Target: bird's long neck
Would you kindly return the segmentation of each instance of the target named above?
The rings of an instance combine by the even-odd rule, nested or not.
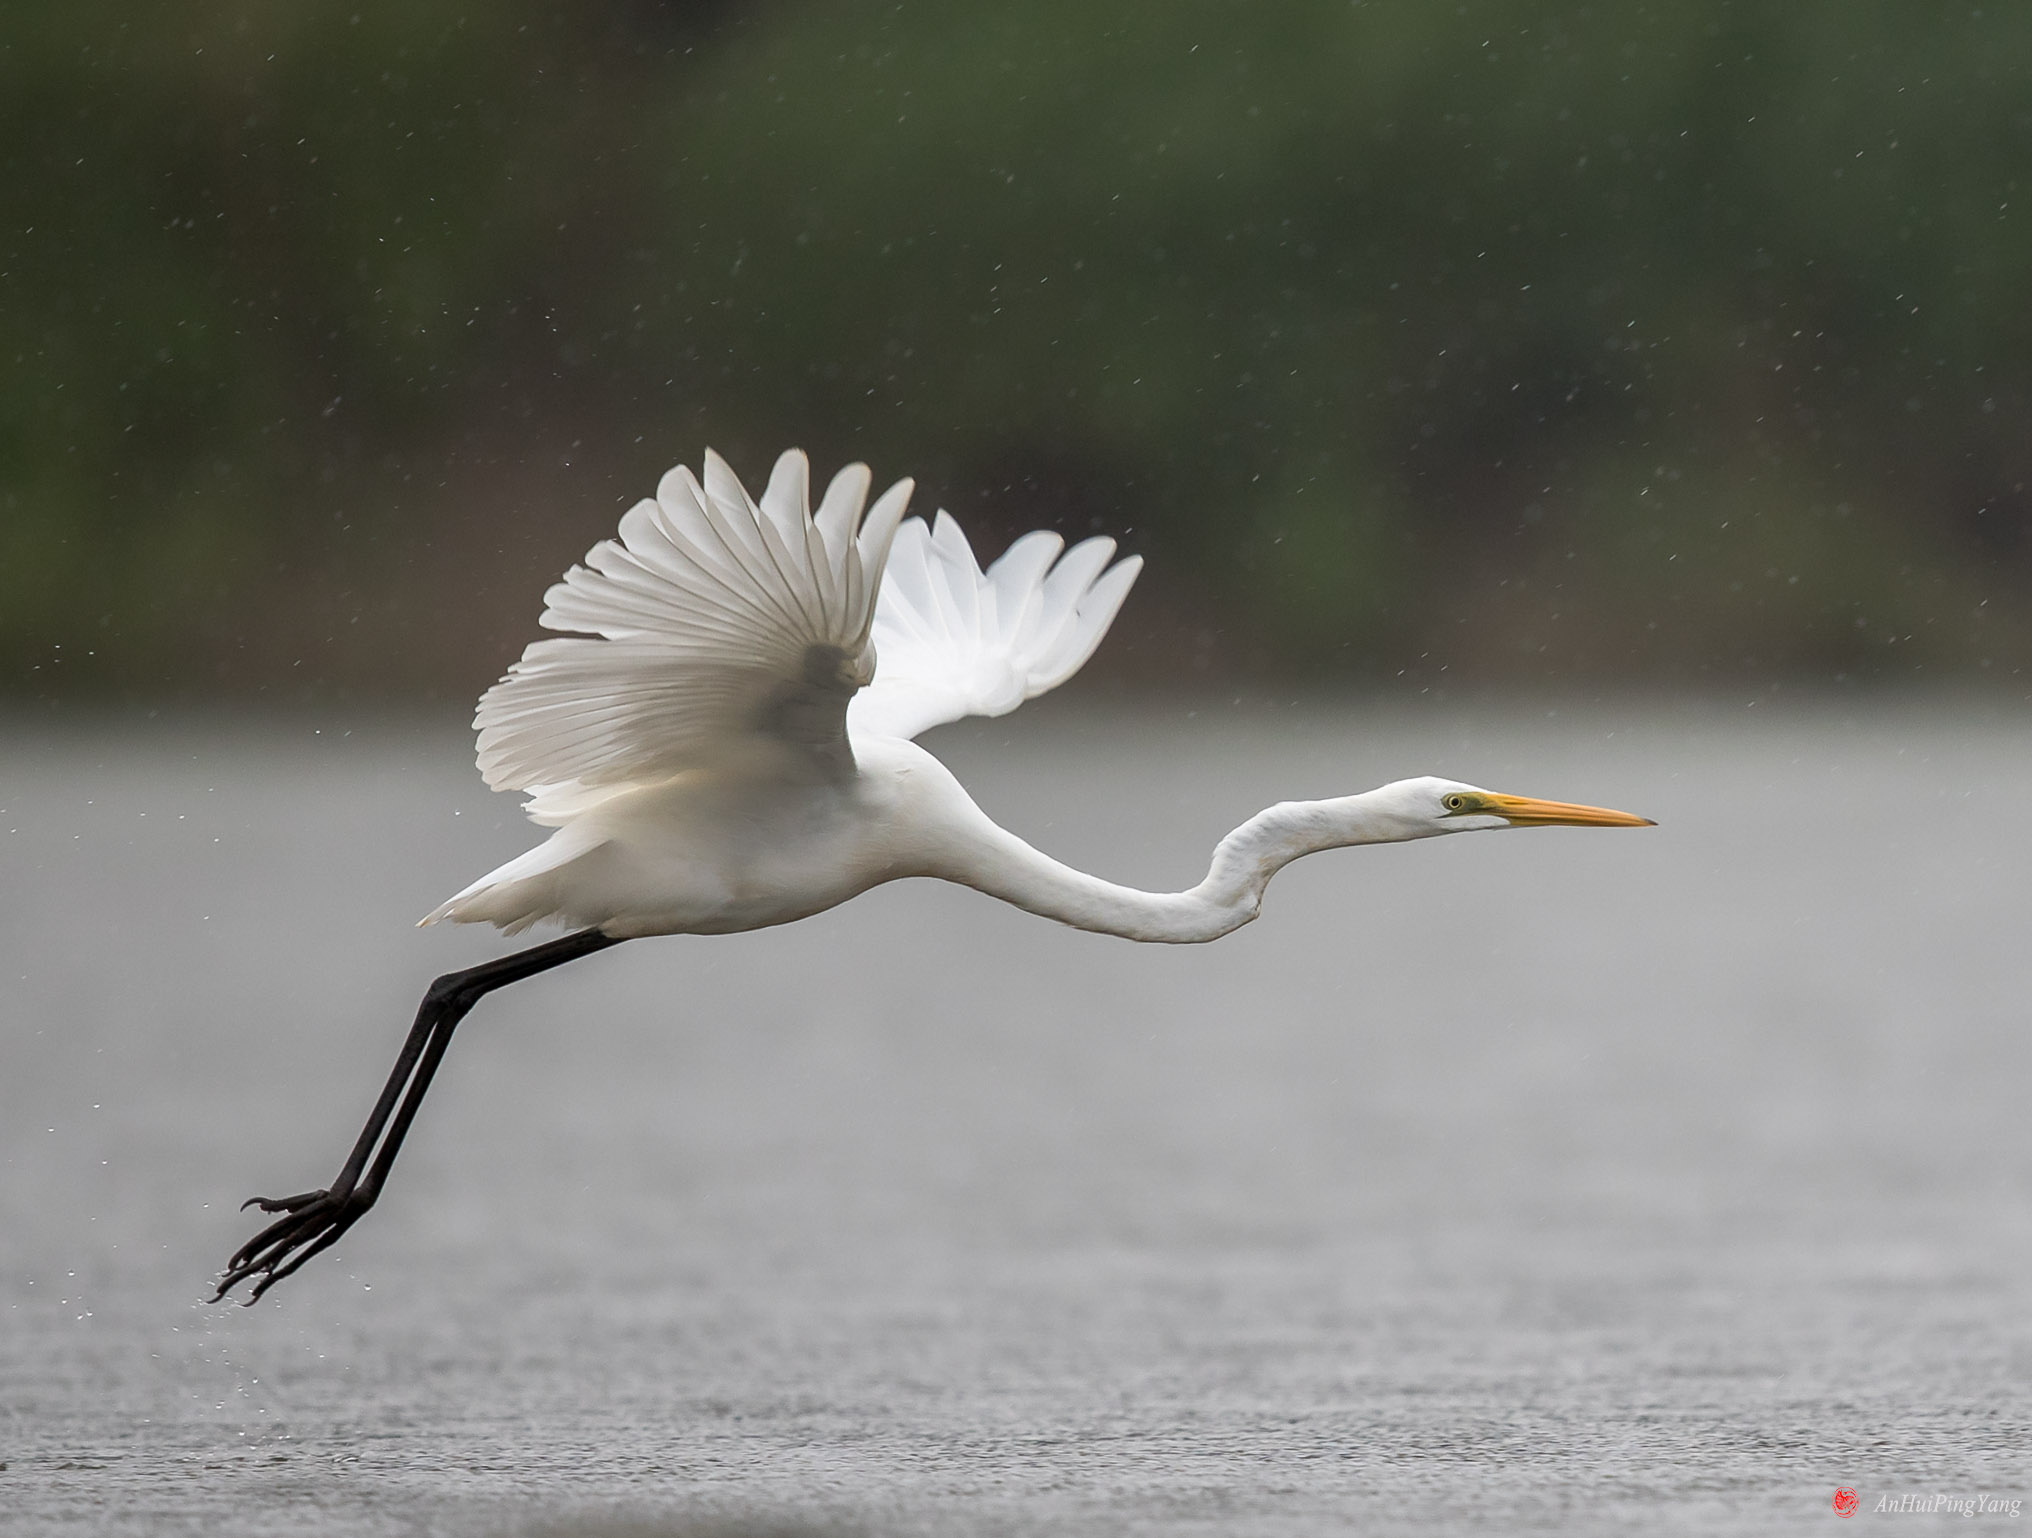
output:
[[[1390,841],[1409,836],[1366,805],[1375,792],[1330,800],[1280,803],[1257,814],[1220,840],[1205,878],[1195,887],[1175,893],[1153,893],[1112,883],[1062,864],[1037,850],[972,808],[965,860],[931,873],[968,885],[1024,909],[1074,927],[1144,941],[1193,944],[1215,939],[1256,918],[1265,888],[1279,869],[1304,854],[1355,844]]]

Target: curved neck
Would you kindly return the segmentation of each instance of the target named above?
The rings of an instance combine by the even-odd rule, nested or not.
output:
[[[1262,811],[1229,833],[1215,849],[1207,876],[1196,887],[1176,893],[1153,893],[1112,883],[1060,863],[995,824],[971,805],[963,859],[942,861],[929,873],[969,886],[1029,911],[1077,928],[1155,943],[1201,943],[1218,938],[1258,917],[1263,892],[1276,872],[1296,858],[1320,850],[1420,836],[1377,812],[1371,793],[1329,800],[1280,803]]]

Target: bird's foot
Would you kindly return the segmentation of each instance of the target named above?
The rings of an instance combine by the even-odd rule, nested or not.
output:
[[[251,1206],[285,1215],[262,1230],[232,1256],[211,1301],[220,1302],[241,1282],[260,1277],[244,1301],[251,1306],[275,1283],[292,1274],[316,1254],[331,1245],[373,1205],[375,1193],[350,1186],[342,1190],[319,1190],[282,1198],[253,1197],[243,1204],[242,1211]]]

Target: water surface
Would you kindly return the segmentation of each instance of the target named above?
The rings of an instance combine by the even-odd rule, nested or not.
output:
[[[957,889],[911,882],[771,934],[631,944],[489,999],[463,1029],[379,1211],[255,1310],[202,1307],[208,1278],[249,1229],[239,1197],[324,1184],[342,1158],[431,975],[502,950],[487,933],[412,929],[413,918],[533,837],[509,799],[486,794],[458,731],[350,722],[9,728],[0,755],[0,1497],[21,1534],[866,1534],[1777,1533],[1827,1523],[1833,1488],[2032,1496],[2032,1034],[2025,1018],[2032,729],[1994,711],[1686,707],[1241,713],[1176,705],[1129,712],[1032,710],[935,740],[988,810],[1049,851],[1117,879],[1170,888],[1197,881],[1212,841],[1263,803],[1425,772],[1657,816],[1657,831],[1525,831],[1315,857],[1279,877],[1260,923],[1210,948],[1145,948],[1063,930]]]

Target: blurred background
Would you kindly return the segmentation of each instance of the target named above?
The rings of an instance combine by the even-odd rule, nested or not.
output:
[[[84,697],[467,700],[530,636],[541,590],[669,466],[716,446],[752,481],[792,442],[825,473],[852,456],[954,511],[986,552],[1029,526],[1112,533],[1151,563],[1099,668],[1131,682],[1305,681],[1415,692],[1442,684],[1755,686],[2015,678],[2032,624],[2030,188],[2032,11],[1841,0],[1789,4],[1123,5],[1080,0],[844,7],[774,1],[126,5],[6,6],[0,68],[0,685],[20,702]]]

